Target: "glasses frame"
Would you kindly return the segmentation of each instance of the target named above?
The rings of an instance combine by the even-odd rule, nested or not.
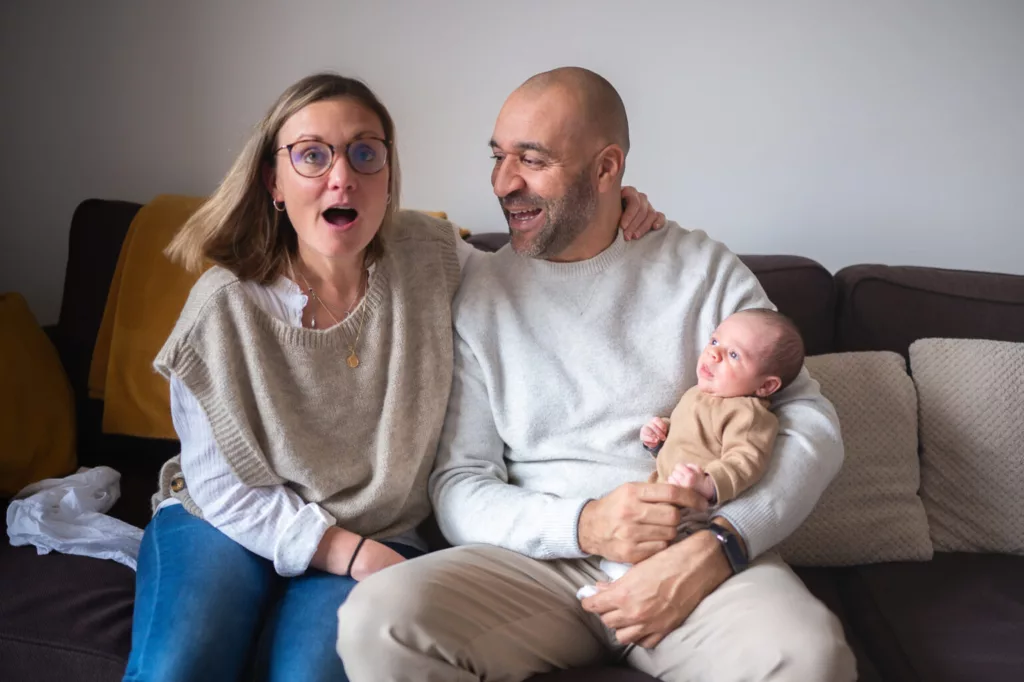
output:
[[[319,139],[304,139],[281,146],[274,150],[275,155],[286,149],[289,161],[296,173],[302,177],[311,178],[321,177],[330,171],[339,157],[338,150],[336,146]],[[340,155],[352,171],[361,175],[373,176],[385,169],[390,162],[391,140],[374,136],[364,136],[352,140],[344,145],[344,154]],[[323,171],[315,175],[306,175],[298,170],[292,157],[292,148],[297,145],[312,142],[319,143],[329,148],[331,155],[330,161],[325,167]],[[385,163],[376,171],[368,173],[355,168],[348,156],[349,149],[353,145],[368,140],[373,140],[383,143],[385,147]]]

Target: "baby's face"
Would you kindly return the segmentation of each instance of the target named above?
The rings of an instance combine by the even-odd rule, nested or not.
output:
[[[704,393],[724,398],[756,395],[768,378],[764,366],[768,351],[778,333],[768,324],[752,315],[734,314],[723,321],[715,331],[699,359],[697,369],[698,385]]]

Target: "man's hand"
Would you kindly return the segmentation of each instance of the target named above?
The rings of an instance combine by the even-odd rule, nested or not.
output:
[[[665,483],[626,483],[604,497],[587,503],[581,513],[578,526],[578,538],[581,551],[602,556],[612,561],[628,563],[637,563],[663,550],[675,539],[683,508],[706,511],[708,502],[696,491]]]
[[[612,583],[598,583],[598,594],[581,601],[584,609],[599,616],[604,624],[615,631],[617,640],[623,644],[635,643],[645,648],[653,648],[686,620],[699,603],[731,575],[731,569],[717,540],[710,531],[699,531],[680,542],[634,566],[622,577]]]

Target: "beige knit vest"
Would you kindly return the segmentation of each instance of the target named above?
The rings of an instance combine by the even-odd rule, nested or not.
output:
[[[348,319],[326,331],[293,327],[267,314],[245,293],[237,277],[221,267],[212,268],[195,284],[175,327],[153,364],[166,378],[176,374],[197,399],[209,421],[218,447],[242,482],[250,486],[288,485],[307,502],[318,503],[346,529],[375,539],[394,536],[417,526],[430,512],[427,487],[450,390],[453,360],[451,302],[460,278],[452,224],[413,212],[400,212],[386,242],[385,254],[375,269],[363,301]],[[166,498],[173,478],[180,478],[180,467],[174,459],[166,465],[154,503]],[[365,311],[357,347],[360,364],[352,369],[345,362]],[[199,511],[182,489],[173,491],[194,514]]]

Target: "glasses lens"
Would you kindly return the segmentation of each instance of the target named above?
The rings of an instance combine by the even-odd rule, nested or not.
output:
[[[387,147],[383,141],[376,139],[355,140],[347,147],[347,156],[353,169],[362,174],[374,174],[383,169],[387,160]]]
[[[298,173],[306,177],[316,177],[323,174],[330,167],[333,155],[330,147],[325,143],[311,140],[298,142],[291,147],[291,159],[293,166]]]

